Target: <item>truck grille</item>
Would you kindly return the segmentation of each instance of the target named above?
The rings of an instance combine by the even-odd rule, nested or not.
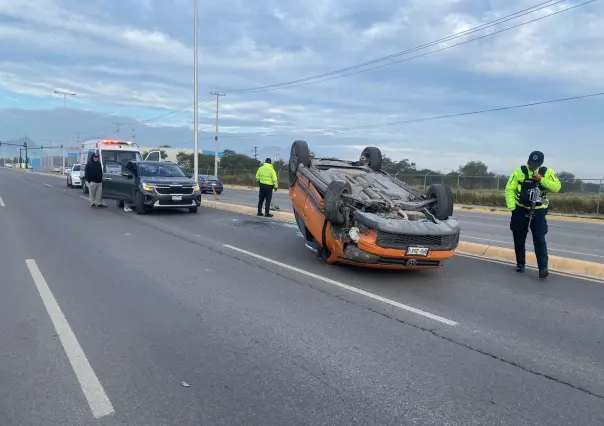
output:
[[[191,187],[157,187],[156,189],[159,194],[166,195],[172,195],[176,194],[181,195],[181,194],[185,195],[189,195],[193,193],[193,188]]]
[[[448,250],[452,250],[456,248],[459,242],[459,234],[453,235],[432,236],[424,235],[406,235],[379,231],[376,243],[379,247],[404,250],[410,247],[426,247],[432,250],[440,250],[444,251]]]

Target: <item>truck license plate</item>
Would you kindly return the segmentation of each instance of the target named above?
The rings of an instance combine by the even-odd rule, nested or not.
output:
[[[175,201],[180,201],[182,200],[182,196],[172,196],[172,200]]]
[[[419,247],[409,247],[406,251],[406,255],[409,256],[427,256],[429,252],[429,248]]]

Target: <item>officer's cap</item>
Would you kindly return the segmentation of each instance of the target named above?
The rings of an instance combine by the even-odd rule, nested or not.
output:
[[[271,164],[272,162],[271,158],[266,158],[265,161],[265,163],[267,163]]]
[[[527,163],[529,166],[539,167],[543,165],[544,161],[544,154],[540,151],[533,151],[530,155],[528,160]]]

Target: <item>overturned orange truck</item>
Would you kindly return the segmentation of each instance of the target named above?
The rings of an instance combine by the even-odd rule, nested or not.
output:
[[[381,171],[382,155],[378,148],[368,147],[364,149],[358,161],[346,161],[334,158],[314,158],[306,142],[297,140],[292,144],[289,162],[289,192],[297,224],[306,241],[306,247],[315,253],[319,259],[329,264],[342,263],[382,269],[426,269],[439,267],[448,259],[452,257],[459,243],[460,227],[453,215],[453,193],[447,185],[433,184],[424,193]]]

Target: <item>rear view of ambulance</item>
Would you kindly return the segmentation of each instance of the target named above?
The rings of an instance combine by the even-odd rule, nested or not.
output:
[[[141,156],[140,149],[136,143],[129,141],[98,139],[83,141],[80,151],[79,159],[81,166],[80,173],[83,193],[88,194],[88,187],[84,178],[86,165],[94,153],[97,153],[103,169],[103,180],[122,179],[122,171],[129,161],[141,161]]]

